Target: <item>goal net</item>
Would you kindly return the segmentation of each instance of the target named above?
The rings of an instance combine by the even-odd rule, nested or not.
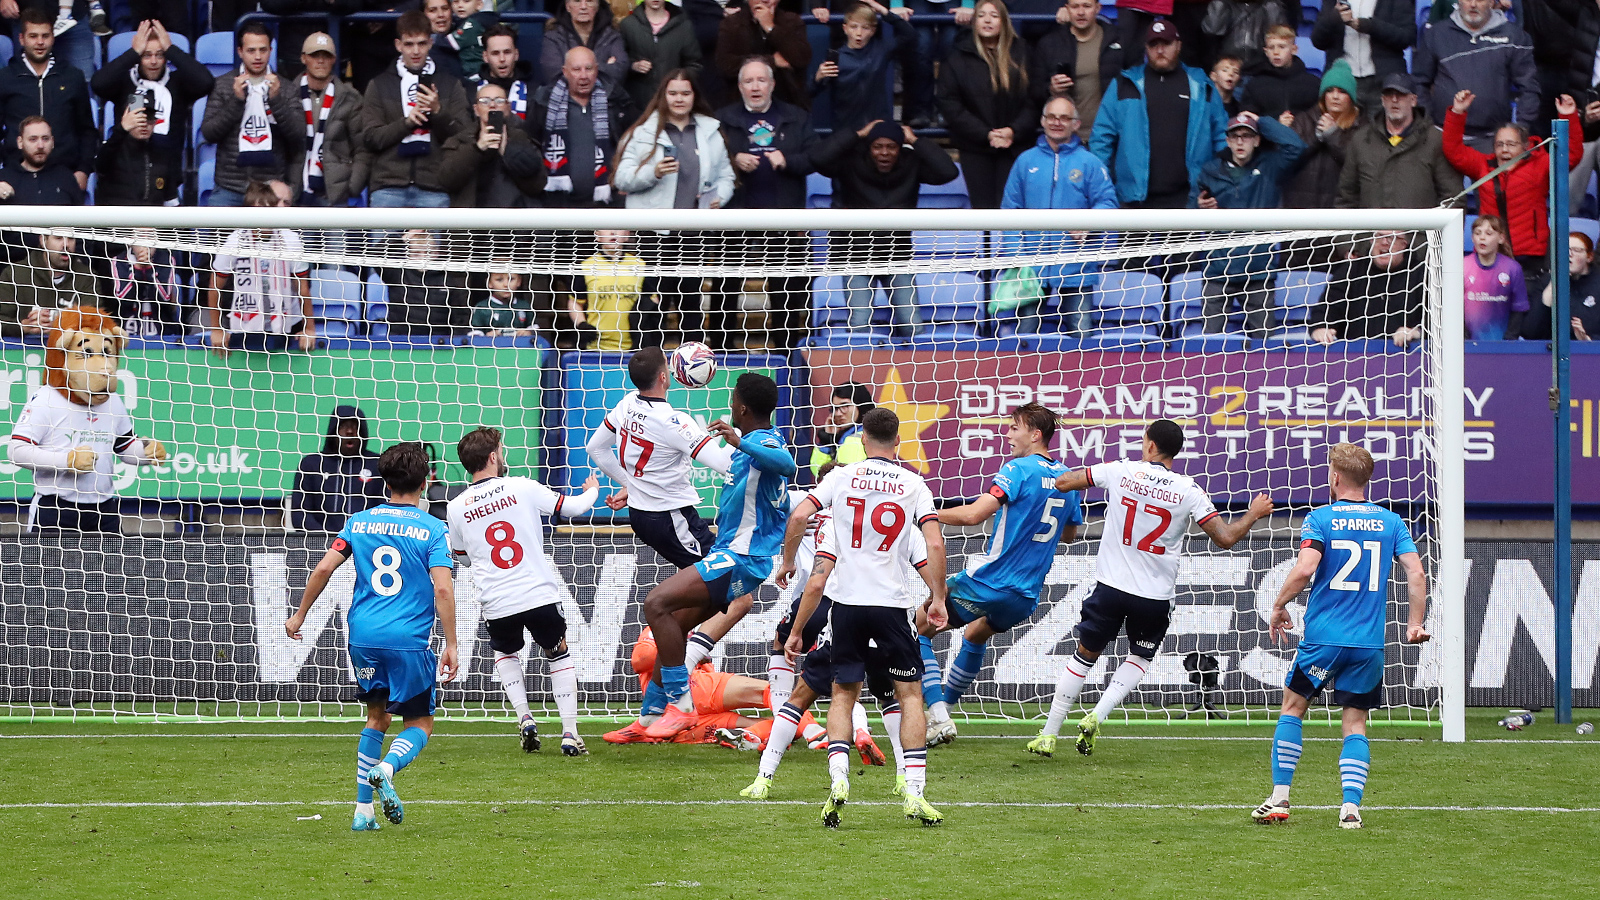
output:
[[[1070,466],[1138,456],[1143,426],[1160,417],[1181,423],[1188,443],[1175,468],[1195,478],[1227,515],[1265,491],[1279,511],[1229,551],[1190,530],[1169,635],[1124,714],[1159,721],[1271,721],[1298,635],[1274,645],[1266,621],[1298,547],[1300,518],[1327,499],[1326,448],[1343,440],[1365,446],[1377,461],[1369,495],[1407,520],[1429,573],[1432,644],[1404,646],[1405,586],[1393,583],[1382,719],[1437,724],[1459,739],[1462,696],[1462,330],[1460,213],[1444,211],[580,211],[39,208],[7,211],[3,360],[11,453],[0,466],[0,714],[19,717],[346,717],[358,714],[344,632],[354,573],[341,568],[296,641],[282,627],[345,516],[382,499],[374,454],[397,441],[422,441],[435,461],[426,503],[436,515],[468,479],[454,456],[457,439],[479,424],[503,429],[514,470],[574,494],[593,467],[584,443],[626,391],[628,348],[701,339],[718,353],[719,371],[707,388],[672,387],[668,400],[703,423],[725,415],[732,381],[745,370],[769,373],[782,389],[776,422],[799,459],[798,487],[814,483],[860,402],[890,408],[901,417],[903,463],[924,475],[942,506],[978,498],[1011,452],[1004,434],[1014,407],[1036,401],[1060,416],[1054,452]],[[640,698],[629,660],[646,594],[673,570],[605,505],[547,530],[586,715],[628,717]],[[972,720],[1039,718],[1072,646],[1080,605],[1093,586],[1104,497],[1091,489],[1077,540],[1061,544],[1033,616],[992,641],[981,674],[954,711]],[[441,688],[441,716],[507,718],[470,568],[456,572],[462,678]],[[775,626],[793,595],[768,582],[713,654],[720,669],[765,679]],[[114,323],[128,334],[115,361],[118,411],[75,401],[96,361],[81,341]],[[951,570],[978,564],[989,526],[946,529]],[[1081,702],[1091,703],[1129,648],[1120,638],[1091,674]],[[533,702],[553,713],[546,664],[536,651],[526,663]],[[48,453],[99,445],[84,474],[49,468]],[[124,428],[163,444],[168,460],[153,466],[119,436]],[[696,468],[702,515],[712,518],[721,476]],[[934,640],[946,669],[959,639]],[[57,353],[69,321],[73,353]]]

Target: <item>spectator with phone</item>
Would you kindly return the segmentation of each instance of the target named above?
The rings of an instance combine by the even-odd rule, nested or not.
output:
[[[111,104],[114,121],[120,123],[129,104],[146,108],[146,121],[151,130],[151,145],[175,157],[174,162],[179,162],[189,132],[191,112],[194,102],[212,91],[215,81],[209,70],[181,48],[174,45],[168,32],[159,21],[147,20],[140,23],[129,50],[108,62],[91,76],[90,87],[95,95]],[[115,137],[115,127],[108,140]]]
[[[886,79],[891,59],[910,46],[917,37],[907,21],[911,12],[903,7],[891,10],[874,0],[866,0],[845,14],[843,24],[845,43],[817,68],[811,88],[813,96],[828,95],[831,101],[834,132],[858,130],[869,121],[892,121],[894,113]]]
[[[1041,107],[1052,98],[1063,97],[1072,100],[1079,118],[1078,135],[1086,145],[1089,140],[1105,87],[1111,84],[1123,67],[1123,48],[1113,31],[1111,21],[1100,14],[1100,7],[1096,0],[1068,0],[1057,17],[1058,21],[1065,20],[1053,31],[1041,38],[1030,57],[1030,88],[1035,104]]]
[[[1347,60],[1358,83],[1357,103],[1364,110],[1375,110],[1380,107],[1383,82],[1388,75],[1407,72],[1406,50],[1417,40],[1416,7],[1413,0],[1331,0],[1323,3],[1312,31],[1312,44],[1325,52],[1328,65],[1341,58]]]
[[[453,136],[445,143],[438,181],[451,195],[450,206],[469,208],[525,208],[537,206],[544,184],[543,159],[523,127],[508,127],[508,99],[503,88],[486,83],[478,88],[475,101],[476,129]]]
[[[141,104],[125,103],[123,113],[100,149],[96,171],[99,177],[96,198],[97,205],[114,206],[153,206],[178,205],[178,186],[183,180],[183,156],[180,150],[159,146],[155,143],[152,122],[156,118],[151,107],[144,103],[145,94],[139,98]]]
[[[452,138],[469,138],[477,127],[459,78],[436,77],[436,67],[431,57],[432,33],[427,18],[414,10],[398,17],[395,45],[400,54],[393,66],[376,75],[366,89],[361,116],[361,135],[365,150],[371,154],[369,205],[373,207],[412,207],[441,208],[450,206],[450,196],[439,177],[444,145]]]
[[[216,79],[201,125],[203,140],[217,145],[214,188],[206,201],[209,206],[235,207],[244,205],[245,192],[252,182],[285,183],[288,177],[288,160],[303,151],[304,132],[299,99],[269,67],[272,38],[264,23],[253,21],[240,28],[236,38],[236,51],[242,63]]]

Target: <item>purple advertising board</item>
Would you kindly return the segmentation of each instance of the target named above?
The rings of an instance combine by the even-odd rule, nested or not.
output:
[[[1241,503],[1263,490],[1280,502],[1313,503],[1326,499],[1326,447],[1349,440],[1372,451],[1376,464],[1370,497],[1390,503],[1423,501],[1431,435],[1422,389],[1427,358],[1422,352],[1272,352],[1207,354],[1103,351],[1023,353],[819,349],[808,352],[814,424],[823,424],[833,386],[852,381],[870,385],[876,402],[901,417],[902,459],[925,475],[940,498],[977,497],[1009,452],[1005,436],[1010,409],[1029,401],[1041,403],[1061,416],[1055,447],[1060,457],[1072,465],[1139,456],[1142,427],[1155,418],[1172,418],[1184,426],[1189,443],[1180,466],[1185,473],[1200,477],[1217,502]],[[1544,354],[1471,352],[1467,355],[1464,450],[1469,504],[1550,504],[1553,422],[1548,402],[1550,359]],[[1572,365],[1574,501],[1600,505],[1600,355],[1579,355]]]

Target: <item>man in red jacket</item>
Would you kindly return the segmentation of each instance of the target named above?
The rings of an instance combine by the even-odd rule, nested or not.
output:
[[[1497,214],[1507,221],[1510,231],[1513,256],[1522,267],[1530,296],[1541,290],[1548,279],[1547,249],[1549,245],[1548,204],[1549,154],[1520,126],[1506,124],[1495,132],[1493,153],[1481,153],[1464,144],[1464,128],[1475,94],[1467,90],[1456,92],[1443,129],[1443,152],[1452,166],[1470,179],[1478,180],[1504,164],[1515,163],[1479,187],[1479,214]],[[1569,122],[1569,135],[1581,136],[1582,125],[1573,97],[1564,93],[1556,99],[1556,111]],[[1569,140],[1569,166],[1576,166],[1583,154],[1582,140]]]

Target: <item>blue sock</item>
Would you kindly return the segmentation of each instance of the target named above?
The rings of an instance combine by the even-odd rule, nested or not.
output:
[[[660,715],[669,701],[662,687],[654,679],[646,682],[640,716]]]
[[[373,799],[373,789],[366,779],[367,772],[378,763],[382,752],[385,732],[370,728],[364,728],[360,734],[357,756],[357,803],[371,803]]]
[[[1344,738],[1340,761],[1340,769],[1344,802],[1359,805],[1362,801],[1370,767],[1370,744],[1366,735],[1352,734]]]
[[[663,666],[660,670],[661,674],[662,690],[670,702],[675,702],[688,692],[688,671],[685,665]]]
[[[397,773],[412,762],[427,744],[429,735],[423,729],[416,727],[407,727],[394,738],[384,759],[392,768]]]
[[[986,648],[985,643],[975,643],[963,638],[961,648],[949,671],[943,686],[944,700],[952,705],[957,702],[977,677],[983,665]]]
[[[944,693],[941,685],[942,679],[939,664],[934,652],[931,638],[924,636],[918,637],[924,670],[922,676],[923,698],[926,704],[930,705],[944,701]]]
[[[1292,779],[1303,749],[1303,722],[1298,716],[1280,715],[1274,735],[1270,754],[1272,774],[1272,781],[1275,786],[1287,786],[1292,784]]]

